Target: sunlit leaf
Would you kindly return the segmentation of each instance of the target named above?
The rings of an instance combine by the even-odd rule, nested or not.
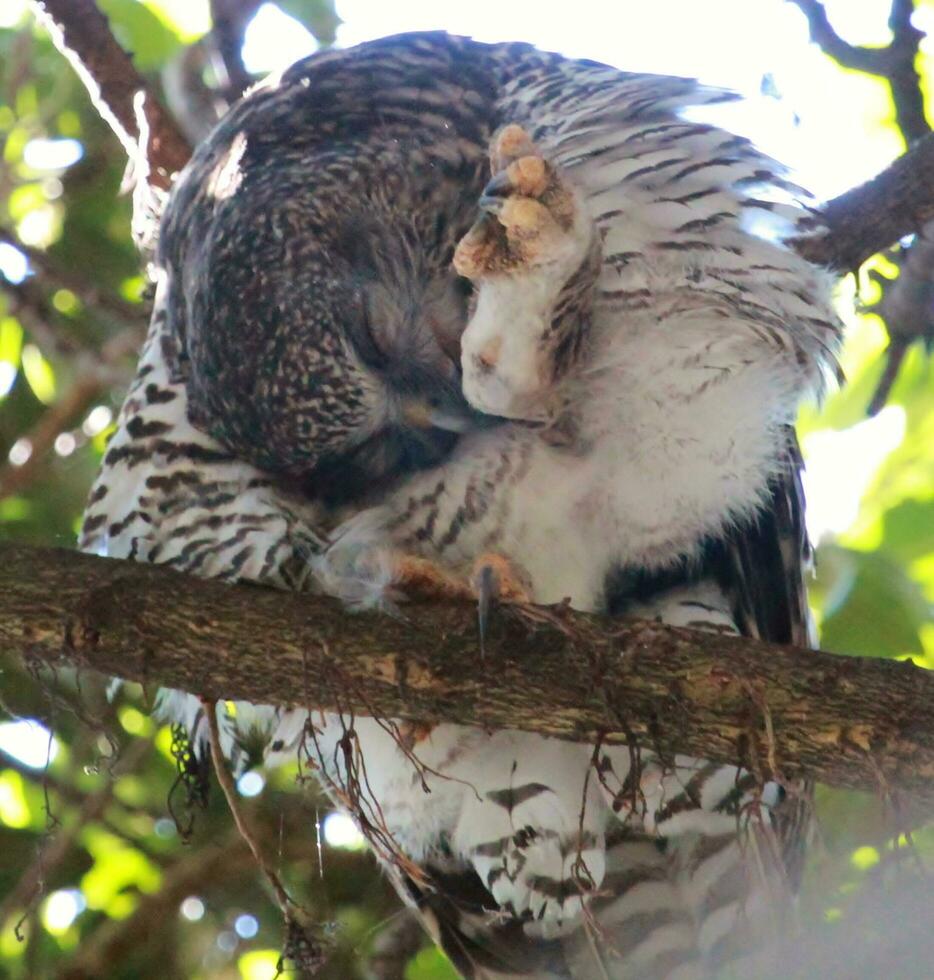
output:
[[[17,921],[18,917],[14,914],[9,917],[0,932],[0,956],[6,959],[13,959],[23,956],[27,944],[22,941],[23,929],[20,930],[20,937],[16,933]]]
[[[132,53],[135,66],[144,71],[162,67],[181,47],[182,39],[167,20],[155,14],[150,5],[133,0],[98,0],[99,6],[110,19],[114,32],[125,48]]]
[[[77,138],[81,136],[82,132],[82,127],[80,117],[77,113],[71,110],[64,110],[57,116],[56,123],[59,134],[64,137]]]
[[[81,880],[81,889],[87,901],[89,908],[102,911],[114,918],[121,918],[131,913],[135,903],[133,896],[123,893],[130,888],[144,892],[153,892],[158,890],[161,880],[161,872],[142,852],[131,847],[124,841],[96,826],[88,826],[82,832],[82,838],[87,849],[94,859],[94,863]]]
[[[0,359],[15,365],[19,365],[23,338],[23,330],[18,320],[13,317],[5,317],[0,320]]]
[[[825,602],[842,586],[834,577],[844,575],[845,597],[835,601],[821,620],[821,646],[832,651],[857,655],[891,657],[924,652],[918,631],[930,620],[931,610],[919,587],[898,563],[878,552],[866,553],[825,545],[818,554],[818,574],[814,592]]]
[[[30,514],[32,509],[29,501],[22,497],[12,496],[0,500],[0,522],[14,522],[26,519]]]
[[[30,826],[32,820],[24,789],[24,782],[22,776],[14,770],[5,770],[0,773],[0,822],[11,828],[20,829]]]
[[[849,862],[860,871],[865,871],[879,863],[880,857],[878,850],[876,848],[868,846],[863,846],[855,850],[852,854]]]
[[[37,399],[44,404],[49,404],[54,401],[56,389],[54,370],[35,345],[27,343],[22,350],[21,358],[23,373]]]
[[[15,188],[9,196],[7,203],[11,218],[16,222],[22,221],[29,213],[46,205],[46,198],[40,183],[24,183]]]
[[[909,563],[919,558],[925,557],[934,553],[934,497],[925,500],[909,499],[886,511],[883,519],[882,546],[887,554],[905,563]]]
[[[281,956],[281,952],[274,950],[255,950],[244,954],[237,959],[237,966],[242,980],[273,980],[278,974],[277,965]]]
[[[39,105],[38,95],[36,85],[31,82],[27,82],[17,87],[14,106],[16,113],[20,118],[34,114],[38,111]]]
[[[437,948],[426,948],[418,953],[407,966],[404,975],[406,980],[458,980],[459,975],[445,955]]]
[[[13,125],[6,138],[3,150],[3,158],[9,165],[21,161],[23,151],[29,140],[30,136],[29,130],[24,125]],[[15,219],[15,194],[21,188],[16,188],[8,199],[8,206]]]
[[[152,718],[145,715],[134,707],[125,705],[118,710],[118,717],[123,728],[129,733],[136,736],[149,735],[154,731],[155,727]]]
[[[61,313],[68,316],[74,316],[80,311],[81,307],[80,302],[74,293],[68,289],[62,288],[55,291],[52,295],[51,300],[53,307]]]
[[[170,28],[183,43],[191,44],[208,31],[211,25],[210,9],[208,0],[141,0],[160,20]]]

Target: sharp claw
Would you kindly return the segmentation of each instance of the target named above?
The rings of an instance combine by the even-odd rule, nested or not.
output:
[[[513,189],[513,184],[506,169],[498,173],[491,178],[486,185],[483,191],[483,198],[490,196],[507,196]]]
[[[485,212],[492,214],[499,214],[502,210],[505,204],[506,198],[487,194],[488,187],[480,198],[478,204],[480,209]]]
[[[476,588],[478,603],[478,624],[481,658],[485,658],[485,642],[489,617],[492,601],[496,594],[497,588],[496,576],[493,568],[489,566],[484,566],[480,570],[476,580]]]

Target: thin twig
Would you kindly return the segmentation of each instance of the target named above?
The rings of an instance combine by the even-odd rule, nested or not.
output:
[[[220,740],[219,728],[217,720],[217,705],[215,701],[203,698],[202,702],[208,726],[210,748],[214,769],[240,836],[247,844],[258,866],[274,892],[279,907],[287,918],[293,918],[301,909],[290,897],[276,872],[266,858],[259,842],[248,825],[237,800],[235,784],[226,763]]]
[[[23,464],[17,465],[8,462],[0,466],[0,500],[22,492],[35,480],[48,453],[61,433],[75,425],[93,403],[107,390],[107,386],[100,377],[92,375],[77,378],[70,388],[53,404],[44,413],[37,422],[23,437],[29,441],[30,454]]]

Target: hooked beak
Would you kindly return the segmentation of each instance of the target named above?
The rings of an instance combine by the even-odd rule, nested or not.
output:
[[[467,405],[436,407],[421,399],[414,398],[403,401],[402,417],[405,424],[416,429],[439,429],[450,432],[462,434],[472,430],[488,426],[495,419],[472,409]]]

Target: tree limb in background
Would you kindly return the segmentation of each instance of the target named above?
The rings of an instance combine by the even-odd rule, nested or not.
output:
[[[40,276],[43,283],[47,283],[57,288],[64,288],[74,293],[85,307],[104,314],[122,324],[141,324],[141,338],[145,332],[145,308],[140,304],[135,304],[111,292],[101,289],[42,249],[25,244],[16,234],[7,228],[0,226],[0,244],[8,245],[24,255],[32,269]],[[0,279],[0,288],[5,292],[10,284],[6,279]]]
[[[407,966],[425,943],[425,930],[413,912],[404,908],[398,913],[393,921],[379,933],[374,943],[373,951],[368,962],[370,980],[405,980]]]
[[[243,62],[242,51],[245,28],[264,0],[209,0],[213,26],[211,36],[226,77],[226,83],[222,87],[229,102],[234,102],[253,81]]]
[[[55,45],[69,61],[85,85],[98,112],[110,125],[123,145],[131,161],[137,160],[140,150],[140,132],[135,105],[139,92],[146,94],[144,110],[149,130],[147,142],[143,149],[148,167],[148,181],[163,191],[170,186],[172,177],[188,160],[191,149],[175,122],[151,92],[148,85],[113,36],[106,19],[93,0],[31,0],[39,22],[49,31]]]
[[[891,87],[897,115],[897,122],[909,145],[930,131],[925,116],[923,95],[920,78],[915,64],[925,34],[910,22],[914,9],[913,0],[892,0],[888,24],[894,38],[888,46],[870,47],[853,45],[841,38],[831,24],[823,4],[817,0],[791,0],[807,17],[811,40],[843,67],[865,72],[885,79]]]
[[[76,425],[94,402],[106,392],[109,386],[96,374],[78,378],[62,396],[44,412],[35,425],[21,438],[28,442],[28,455],[23,463],[4,462],[0,467],[0,500],[22,492],[32,483],[45,457],[54,445],[57,438],[62,432]]]
[[[929,136],[930,129],[926,118],[922,81],[916,66],[924,33],[912,24],[914,0],[892,0],[888,22],[893,40],[885,47],[870,48],[849,44],[834,31],[822,3],[815,0],[792,0],[807,17],[812,41],[844,67],[855,69],[883,78],[888,84],[894,104],[897,124],[908,148]],[[894,260],[901,270],[896,280],[877,275],[873,277],[883,289],[882,299],[872,307],[884,319],[890,342],[885,357],[885,366],[867,410],[871,416],[884,406],[908,348],[920,338],[929,349],[934,341],[934,227],[930,213],[922,218],[923,208],[918,208],[912,230],[918,231],[918,238]],[[853,254],[846,256],[846,264],[830,263],[843,270],[855,270],[867,256],[888,246],[880,245],[857,261]],[[922,169],[921,178],[932,188],[930,171]],[[902,208],[903,202],[896,199],[891,206]],[[833,202],[824,209],[828,217]],[[891,240],[903,237],[904,231]],[[846,200],[847,208],[854,202]],[[881,207],[877,213],[883,218]]]
[[[444,721],[484,728],[516,728],[584,742],[635,743],[666,758],[678,751],[720,762],[749,765],[766,778],[793,779],[805,775],[831,785],[894,793],[902,789],[929,803],[934,801],[934,674],[908,664],[799,650],[736,637],[535,607],[507,607],[491,630],[485,663],[479,665],[475,610],[468,602],[409,605],[405,621],[375,614],[349,615],[335,599],[191,578],[164,568],[61,551],[8,545],[0,548],[0,643],[29,662],[61,663],[194,692],[212,700],[230,698],[432,722]]]
[[[928,134],[877,176],[866,182],[843,193],[821,207],[814,221],[814,225],[826,225],[827,231],[796,239],[792,243],[797,251],[808,260],[841,272],[855,271],[867,259],[902,237],[916,232],[934,217],[934,134]]]
[[[876,302],[866,306],[867,311],[877,313],[884,321],[890,342],[885,353],[885,367],[866,411],[872,416],[884,407],[908,349],[920,338],[929,352],[934,344],[934,222],[929,222],[916,236],[910,247],[888,256],[899,268],[898,276],[893,281],[876,270],[870,270],[869,275],[882,289],[880,297]]]

